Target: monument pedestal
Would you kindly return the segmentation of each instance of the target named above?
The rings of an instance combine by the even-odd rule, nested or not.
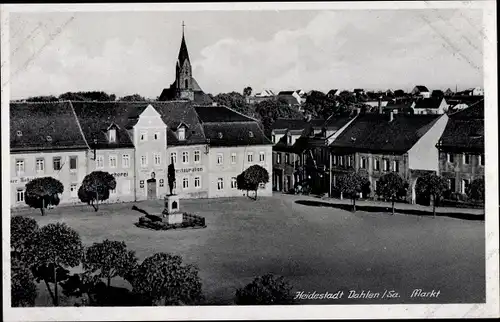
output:
[[[175,195],[169,195],[164,197],[165,204],[165,208],[163,212],[164,217],[164,221],[167,221],[169,225],[170,224],[177,224],[182,223],[183,219],[183,215],[180,211],[179,196]]]

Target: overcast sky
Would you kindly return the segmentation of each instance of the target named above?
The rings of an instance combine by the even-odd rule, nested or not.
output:
[[[180,44],[183,19],[186,25],[185,33],[194,75],[204,92],[216,94],[220,92],[241,91],[246,86],[251,86],[255,92],[263,89],[282,90],[298,89],[327,91],[333,88],[398,89],[411,90],[414,85],[425,85],[431,89],[483,87],[483,46],[481,34],[482,12],[478,10],[446,10],[275,11],[165,12],[41,13],[10,13],[11,59],[11,99],[40,95],[58,95],[67,91],[101,90],[121,96],[136,93],[152,98],[159,96],[163,88],[168,87],[175,79],[175,64]]]

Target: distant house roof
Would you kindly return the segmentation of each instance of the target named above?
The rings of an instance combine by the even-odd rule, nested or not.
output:
[[[292,95],[296,92],[294,91],[280,91],[278,94],[278,96],[287,95]]]
[[[300,100],[296,97],[292,95],[278,95],[278,100],[292,106],[300,105]]]
[[[393,121],[390,121],[388,116],[383,114],[362,114],[357,117],[339,136],[330,146],[334,151],[363,152],[403,153],[408,151],[432,126],[442,115],[413,115],[397,114],[393,116]]]
[[[420,85],[415,86],[415,88],[420,92],[429,92],[428,88],[426,86]]]
[[[54,102],[32,103],[21,102],[17,103],[13,102],[10,103],[10,150],[14,152],[48,150],[71,149],[88,149],[89,147],[80,129],[77,118],[73,112],[70,102]]]
[[[387,105],[383,107],[383,110],[386,111],[392,111],[397,110],[398,112],[411,114],[413,113],[412,102],[407,102],[397,103],[393,101],[390,101]]]
[[[221,122],[240,122],[255,121],[254,119],[240,113],[234,110],[221,105],[216,106],[196,106],[195,109],[199,117],[200,121],[204,123]]]
[[[308,125],[308,122],[303,118],[297,119],[293,119],[279,118],[271,125],[271,129],[274,131],[281,130],[287,131],[285,130],[292,131],[301,131],[305,129]]]
[[[441,103],[444,98],[426,98],[419,100],[416,102],[415,109],[437,109],[440,107]]]
[[[484,101],[480,101],[473,106],[471,106],[463,110],[450,115],[447,125],[438,144],[438,148],[445,150],[467,152],[484,152]]]
[[[194,98],[194,103],[202,105],[207,105],[212,103],[213,101],[206,93],[205,94],[193,76],[192,78],[192,82]],[[168,101],[177,100],[176,96],[177,92],[176,82],[173,82],[169,88],[165,88],[160,95],[159,101]]]

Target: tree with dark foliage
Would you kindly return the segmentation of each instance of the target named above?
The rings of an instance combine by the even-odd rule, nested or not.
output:
[[[138,94],[132,94],[134,95],[129,95],[119,98],[119,101],[144,101],[148,100],[144,97]]]
[[[107,287],[110,287],[111,279],[118,276],[124,278],[130,275],[137,265],[137,258],[134,251],[127,250],[125,242],[113,241],[107,239],[102,242],[96,243],[86,249],[83,263],[83,267],[86,272],[97,276],[97,277],[105,279],[107,283]]]
[[[436,205],[437,201],[445,192],[449,188],[446,179],[441,176],[434,174],[428,174],[418,179],[419,181],[416,186],[417,193],[426,194],[432,197],[433,211],[433,216],[435,219],[436,213]]]
[[[34,278],[30,270],[25,263],[18,259],[14,257],[11,260],[11,297],[12,307],[35,306],[35,300],[38,294],[37,288],[34,282]]]
[[[151,305],[189,305],[195,304],[202,299],[201,285],[201,281],[198,274],[198,270],[195,266],[187,264],[183,264],[180,256],[163,253],[156,253],[143,261],[136,270],[132,280],[133,291],[141,296],[142,301]]]
[[[83,253],[83,246],[80,237],[77,232],[63,223],[56,223],[54,224],[49,224],[39,229],[34,238],[32,253],[33,262],[32,271],[34,276],[37,280],[37,282],[44,281],[55,306],[59,306],[58,287],[58,283],[69,278],[67,267],[75,267],[79,265],[81,261]],[[53,291],[48,283],[54,284]]]
[[[248,191],[251,190],[255,191],[255,195],[254,199],[257,200],[257,192],[259,188],[260,184],[265,184],[269,182],[269,174],[266,169],[259,165],[252,165],[240,174],[237,178],[237,185],[239,190],[244,190]]]
[[[399,198],[405,196],[408,187],[408,183],[395,172],[391,172],[384,175],[377,181],[377,185],[376,190],[377,195],[381,196],[392,201],[392,214],[393,216],[395,211],[394,207],[395,201]]]
[[[342,193],[350,198],[351,198],[353,206],[353,211],[356,212],[356,200],[360,192],[366,191],[366,187],[369,186],[369,182],[367,178],[353,171],[348,172],[348,173],[338,177],[337,182],[337,189]]]
[[[58,180],[51,177],[44,177],[40,178],[36,178],[30,181],[26,184],[25,203],[29,206],[36,209],[40,209],[42,216],[45,214],[45,211],[49,205],[58,205],[60,200],[59,195],[63,193],[64,189],[63,184]]]
[[[99,207],[99,201],[103,201],[108,199],[110,194],[110,190],[114,190],[116,187],[116,181],[114,177],[107,172],[99,171],[94,171],[87,175],[84,179],[81,186],[78,191],[78,196],[81,202],[87,203],[93,207],[96,212],[98,211]]]
[[[484,202],[485,198],[485,184],[484,177],[481,178],[473,180],[469,186],[468,187],[466,192],[469,198],[470,198],[477,201]]]
[[[116,95],[114,94],[108,94],[102,91],[88,91],[84,92],[67,92],[59,96],[59,100],[63,100],[84,101],[115,101],[116,99]]]
[[[292,292],[292,288],[286,280],[282,277],[276,277],[272,274],[267,274],[260,277],[255,278],[252,282],[244,287],[237,290],[235,296],[235,304],[240,305],[287,305],[294,304],[294,298]]]

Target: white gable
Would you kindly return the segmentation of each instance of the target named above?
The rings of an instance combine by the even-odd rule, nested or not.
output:
[[[163,121],[160,114],[158,112],[150,103],[147,108],[140,114],[139,119],[136,125],[136,127],[165,127],[166,125]]]

